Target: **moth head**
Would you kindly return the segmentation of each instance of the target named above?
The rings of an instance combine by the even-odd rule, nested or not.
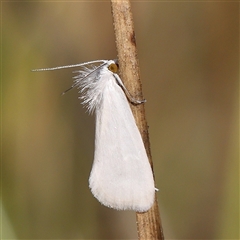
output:
[[[118,71],[118,65],[115,63],[111,63],[108,67],[109,71],[114,72],[112,73],[117,73]]]

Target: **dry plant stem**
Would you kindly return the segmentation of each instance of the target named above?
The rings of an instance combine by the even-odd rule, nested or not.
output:
[[[139,66],[137,58],[136,43],[133,24],[132,14],[130,6],[130,2],[127,0],[111,0],[112,11],[116,41],[121,80],[122,79],[126,87],[130,93],[135,99],[142,100],[142,90],[139,71]],[[164,239],[159,210],[158,207],[157,198],[155,195],[155,201],[153,206],[148,212],[142,213],[136,213],[138,234],[138,239],[144,240],[147,239]],[[151,154],[150,150],[150,146],[147,123],[145,118],[145,114],[144,103],[136,106],[131,106],[136,122],[142,136],[151,166],[153,167]]]

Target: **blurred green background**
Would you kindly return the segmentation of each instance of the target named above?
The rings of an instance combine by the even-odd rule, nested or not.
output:
[[[62,96],[60,94],[72,85],[72,69],[49,72],[31,72],[32,69],[74,64],[92,60],[116,58],[116,53],[110,3],[97,1],[73,2],[5,2],[1,4],[2,22],[2,169],[1,175],[2,201],[2,239],[133,239],[137,237],[135,213],[111,210],[101,205],[92,195],[88,187],[88,179],[92,164],[94,149],[94,117],[87,114],[77,98],[79,95],[75,89]],[[166,239],[239,239],[239,55],[239,2],[149,2],[132,2],[132,6],[144,96],[147,100],[146,109],[157,186],[160,190],[158,196],[162,222]]]

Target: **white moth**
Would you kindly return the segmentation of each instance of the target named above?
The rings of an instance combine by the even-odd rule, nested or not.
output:
[[[80,64],[51,68],[33,70],[36,71],[53,70],[74,67],[82,67],[82,70],[74,71],[79,74],[74,77],[74,84],[67,91],[75,87],[80,88],[81,98],[90,113],[95,112],[96,117],[95,140],[95,148],[94,159],[89,181],[90,188],[94,196],[105,206],[119,210],[132,210],[142,212],[149,210],[154,203],[155,189],[153,175],[152,171],[141,136],[129,105],[127,98],[136,104],[143,102],[134,100],[128,92],[117,73],[118,67],[117,60],[99,60]]]

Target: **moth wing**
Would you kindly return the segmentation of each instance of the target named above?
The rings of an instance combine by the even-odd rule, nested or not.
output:
[[[147,211],[152,205],[154,201],[155,189],[152,171],[140,133],[137,127],[131,110],[125,94],[116,82],[113,75],[103,90],[102,98],[101,102],[96,110],[95,150],[93,166],[90,174],[89,183],[90,188],[94,196],[104,205],[115,209],[122,210]]]

